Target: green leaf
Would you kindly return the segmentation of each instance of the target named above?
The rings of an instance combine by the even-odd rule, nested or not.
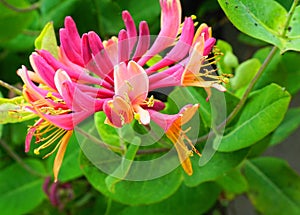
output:
[[[119,167],[114,171],[113,175],[110,175],[105,178],[105,182],[110,192],[114,192],[115,184],[121,181],[125,178],[129,171],[134,159],[136,155],[137,150],[138,150],[141,143],[141,139],[138,137],[134,137],[131,144],[129,145],[128,149],[125,154]]]
[[[191,87],[186,89],[184,88],[177,88],[173,91],[177,98],[187,103],[199,103],[200,105],[199,112],[200,118],[204,123],[205,127],[210,128],[215,124],[217,124],[225,120],[226,116],[231,112],[236,105],[238,103],[239,99],[229,92],[222,92],[212,89],[212,96],[208,102],[206,101],[207,95],[203,88],[197,88]]]
[[[290,97],[289,93],[276,84],[272,84],[262,89],[254,92],[249,96],[249,97],[245,105],[237,122],[229,133],[224,136],[220,144],[213,147],[219,151],[228,152],[238,150],[252,145],[263,138],[275,129],[280,123],[284,117],[288,107],[290,101]]]
[[[225,174],[217,179],[217,183],[224,189],[228,196],[230,196],[234,197],[234,195],[241,194],[247,191],[248,187],[248,186],[247,182],[245,178],[242,174],[239,168],[236,168],[228,172],[224,173]]]
[[[58,58],[58,51],[57,42],[54,29],[53,26],[53,22],[48,22],[50,23],[47,23],[38,37],[36,38],[35,43],[35,47],[38,49],[43,49],[48,51],[56,58]]]
[[[183,185],[179,188],[177,192],[169,198],[161,202],[154,204],[141,206],[129,207],[123,210],[120,214],[123,215],[137,215],[144,214],[142,215],[163,214],[174,214],[172,215],[190,214],[190,215],[194,214],[196,215],[203,214],[209,210],[215,203],[217,199],[220,192],[220,188],[215,183],[210,182],[204,183],[197,187],[190,188]]]
[[[217,65],[219,69],[222,74],[232,74],[234,67],[235,69],[238,65],[239,64],[238,59],[233,53],[232,48],[230,44],[222,40],[218,40],[216,45],[220,52],[224,54],[217,63]]]
[[[14,164],[1,171],[0,176],[0,209],[2,215],[21,214],[26,214],[41,203],[45,199],[45,195],[42,189],[44,179],[30,174],[26,171],[18,164]],[[23,160],[26,164],[36,171],[43,173],[45,172],[44,168],[41,162],[34,160],[28,160]]]
[[[284,214],[300,214],[300,179],[299,175],[292,170],[289,166],[286,161],[276,158],[267,157],[259,158],[247,161],[245,167],[245,175],[248,181],[249,186],[249,190],[248,195],[253,204],[257,210],[264,214],[277,215],[281,215],[284,211]]]
[[[41,0],[41,7],[40,5],[41,12],[41,16],[42,24],[46,24],[47,23],[51,20],[54,24],[56,26],[61,26],[63,23],[64,19],[66,16],[71,14],[74,9],[75,9],[79,2],[78,0],[63,0],[65,1],[57,0]],[[86,4],[90,4],[85,1],[84,3]]]
[[[143,20],[147,21],[149,25],[150,30],[153,34],[153,26],[156,26],[152,24],[155,22],[158,23],[159,18],[159,15],[161,11],[159,1],[155,0],[142,1],[138,0],[122,1],[124,0],[117,0],[118,3],[122,10],[128,10],[132,15],[136,23],[137,23]],[[144,9],[147,8],[147,10]]]
[[[212,124],[211,120],[212,116],[211,109],[211,104],[208,102],[206,100],[207,95],[205,91],[202,89],[191,87],[192,88],[188,88],[187,90],[193,97],[196,102],[200,104],[199,112],[201,120],[204,122],[205,127],[210,128]],[[182,89],[178,88],[177,89],[182,91]],[[174,92],[175,94],[174,90],[172,93]],[[181,94],[180,96],[182,96]]]
[[[300,84],[299,86],[300,78],[300,68],[295,62],[300,62],[300,54],[292,52],[288,52],[281,56],[278,50],[274,56],[271,61],[267,66],[265,70],[260,78],[255,85],[254,89],[259,89],[271,83],[276,83],[281,86],[285,87],[292,95],[296,94],[300,89]],[[259,59],[262,64],[271,50],[271,47],[268,47],[258,50],[253,57]]]
[[[235,95],[236,95],[241,98],[246,90],[249,84],[255,75],[258,71],[261,65],[260,61],[256,59],[250,59],[242,63],[236,68],[234,77],[230,79],[230,81],[232,89],[236,91]]]
[[[19,34],[27,27],[30,25],[33,20],[35,16],[36,11],[24,12],[17,12],[7,7],[3,4],[0,4],[0,12],[1,10],[0,17],[0,40],[1,44],[2,42],[10,40],[14,38]],[[23,0],[7,0],[6,2],[11,5],[17,8],[24,9],[24,8],[28,8],[30,5],[27,1]]]
[[[270,144],[270,140],[271,140],[272,133],[268,135],[262,139],[251,146],[249,153],[247,156],[248,158],[257,157],[259,156],[266,151]]]
[[[294,0],[276,0],[277,2],[281,4],[285,9],[286,7],[286,11],[287,9],[288,11],[291,6]]]
[[[292,108],[287,111],[287,112],[284,119],[277,129],[274,132],[271,138],[270,146],[271,145],[275,145],[281,142],[285,139],[297,129],[300,125],[300,108]]]
[[[286,22],[287,18],[287,13],[286,9],[274,0],[261,0],[258,5],[255,1],[243,0],[218,0],[219,3],[226,15],[229,19],[239,30],[248,35],[261,40],[267,42],[276,46],[283,52],[290,50],[300,51],[300,39],[299,35],[300,29],[298,22],[300,14],[300,8],[297,7],[289,25],[290,32],[287,32],[286,37],[283,37],[282,34],[285,31],[284,26]]]
[[[174,171],[163,176],[152,180],[140,181],[123,180],[115,184],[114,193],[110,192],[106,185],[105,180],[108,175],[103,172],[96,167],[88,161],[86,157],[82,153],[81,160],[81,166],[83,169],[84,174],[93,187],[100,192],[116,201],[120,202],[124,204],[131,205],[151,204],[162,200],[167,198],[176,192],[182,182],[182,178],[180,172],[178,168]],[[147,175],[147,172],[142,172],[138,173]],[[132,168],[129,172],[132,173]],[[141,171],[147,171],[146,169]],[[156,171],[155,169],[151,171]],[[151,166],[148,168],[151,169]]]
[[[187,186],[193,187],[198,185],[204,182],[217,180],[216,179],[232,169],[241,163],[247,155],[249,149],[243,149],[238,151],[230,153],[215,152],[212,157],[206,158],[205,152],[203,152],[202,156],[199,161],[199,157],[195,156],[191,157],[192,164],[194,172],[192,176],[184,175],[184,181]]]
[[[100,33],[101,33],[105,32],[106,34],[111,35],[118,35],[119,30],[123,28],[124,26],[124,22],[123,24],[121,13],[122,15],[122,10],[117,2],[109,0],[100,0],[95,2],[95,8],[97,12],[97,16],[99,24],[100,28],[101,26]],[[103,37],[107,35],[101,35]]]
[[[4,98],[0,98],[0,124],[12,123],[16,123],[26,121],[36,117],[36,115],[30,112],[29,112],[22,110],[22,106],[24,106],[24,102],[25,102],[24,98],[21,96],[10,99]]]
[[[97,129],[99,135],[101,139],[102,140],[107,144],[115,146],[120,146],[120,138],[118,133],[116,129],[113,127],[104,123],[106,116],[104,112],[98,112],[94,114],[95,125]]]

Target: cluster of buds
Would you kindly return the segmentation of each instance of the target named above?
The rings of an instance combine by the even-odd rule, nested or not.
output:
[[[190,176],[193,172],[189,156],[194,152],[199,153],[193,146],[187,135],[187,131],[182,131],[182,125],[188,122],[198,110],[200,104],[188,104],[181,109],[178,114],[172,115],[160,113],[166,106],[163,102],[149,95],[149,92],[162,88],[173,86],[190,86],[201,87],[205,89],[209,99],[212,87],[222,91],[226,90],[221,83],[227,81],[222,77],[216,76],[206,69],[213,61],[208,57],[214,46],[216,40],[212,37],[211,28],[202,23],[197,29],[192,17],[187,17],[181,24],[181,6],[179,0],[160,0],[161,10],[161,30],[152,44],[147,22],[143,21],[139,23],[138,30],[132,17],[128,11],[123,11],[122,16],[126,28],[120,31],[118,37],[113,37],[106,41],[102,41],[96,33],[91,31],[80,36],[74,22],[71,17],[65,17],[65,26],[59,31],[60,41],[57,58],[46,50],[37,50],[30,57],[30,62],[33,70],[29,71],[24,66],[17,72],[24,82],[23,94],[29,104],[26,108],[40,117],[33,126],[29,128],[24,150],[29,151],[32,138],[35,137],[35,141],[41,145],[33,151],[37,154],[42,150],[55,142],[56,146],[47,156],[57,151],[53,170],[56,181],[69,139],[75,126],[94,113],[102,110],[107,116],[105,123],[118,128],[135,120],[146,126],[152,121],[161,126],[168,138],[173,142],[184,171]],[[147,64],[153,57],[166,53],[160,60],[152,65]]]

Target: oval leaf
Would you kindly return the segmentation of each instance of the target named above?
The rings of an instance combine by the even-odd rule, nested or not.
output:
[[[1,171],[0,176],[0,210],[2,215],[21,214],[25,214],[29,212],[41,203],[45,197],[42,187],[44,180],[43,178],[31,175],[22,167],[18,164],[14,164]],[[35,160],[26,160],[25,163],[29,166],[36,171],[43,173],[45,172],[43,165],[39,161]]]
[[[159,203],[150,205],[131,207],[127,208],[120,213],[123,215],[137,215],[144,214],[142,215],[163,214],[187,214],[191,215],[193,214],[197,215],[199,214],[203,214],[209,210],[213,206],[217,199],[220,192],[220,189],[215,183],[210,182],[204,183],[197,187],[189,188],[183,185],[179,189],[176,193],[169,198]]]
[[[274,132],[271,138],[270,146],[271,145],[275,145],[283,141],[284,140],[298,128],[299,128],[300,124],[300,108],[292,108],[288,110],[286,115],[284,119],[280,125]]]
[[[81,157],[81,165],[83,169],[84,174],[93,187],[100,192],[116,201],[120,202],[124,204],[131,205],[151,204],[162,200],[167,198],[176,192],[182,182],[182,178],[180,173],[180,169],[178,168],[170,173],[159,178],[151,180],[145,181],[134,181],[124,180],[114,184],[114,192],[111,192],[108,188],[105,179],[109,176],[101,171],[88,161],[86,157],[83,154]]]
[[[232,169],[241,163],[247,155],[249,150],[247,149],[242,149],[242,150],[231,153],[215,152],[215,153],[210,159],[210,160],[203,165],[202,164],[201,157],[200,159],[196,156],[191,157],[194,172],[192,176],[190,176],[184,175],[184,181],[187,186],[191,186],[191,187],[199,185],[201,183],[209,181],[214,181],[220,176],[224,174]]]
[[[245,167],[245,175],[249,185],[249,190],[248,195],[253,204],[256,208],[259,211],[263,214],[281,215],[282,214],[300,214],[300,177],[288,166],[287,162],[277,158],[266,157],[262,158],[258,158],[251,160],[247,161]]]
[[[282,52],[289,50],[293,50],[300,51],[299,24],[298,19],[299,21],[300,7],[296,8],[295,12],[291,20],[292,20],[289,26],[290,31],[283,37],[282,35],[285,30],[284,28],[287,18],[287,13],[286,9],[282,6],[275,0],[262,0],[258,3],[254,1],[244,0],[218,0],[219,3],[226,15],[229,19],[239,30],[248,35],[253,37],[264,41],[274,45],[278,47]]]
[[[272,84],[262,89],[254,92],[250,96],[237,122],[233,128],[231,132],[224,136],[220,144],[213,146],[219,151],[228,152],[238,150],[252,145],[263,138],[275,129],[280,123],[284,117],[288,107],[290,101],[290,97],[289,93],[276,84]]]

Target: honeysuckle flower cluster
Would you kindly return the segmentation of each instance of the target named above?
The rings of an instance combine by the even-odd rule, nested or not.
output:
[[[202,23],[197,29],[192,17],[186,17],[181,24],[181,6],[179,0],[160,0],[161,10],[161,30],[151,46],[149,28],[147,22],[143,21],[139,23],[138,32],[135,22],[128,11],[123,11],[122,16],[126,29],[121,30],[117,36],[103,42],[93,30],[80,36],[74,22],[71,17],[65,17],[65,27],[59,30],[60,44],[58,48],[58,59],[46,50],[36,50],[30,57],[30,61],[33,71],[29,71],[24,66],[17,72],[24,82],[23,94],[29,104],[26,108],[40,117],[33,126],[29,127],[25,145],[25,152],[29,151],[32,138],[35,137],[35,142],[41,144],[33,151],[37,154],[43,149],[55,143],[54,150],[45,156],[45,158],[57,150],[53,170],[56,181],[69,138],[75,126],[94,113],[102,110],[107,116],[105,123],[119,128],[136,120],[143,125],[149,125],[151,120],[158,124],[165,131],[166,135],[174,144],[184,171],[190,176],[193,172],[189,157],[194,152],[199,153],[193,146],[187,135],[187,131],[182,131],[182,125],[188,122],[198,110],[200,104],[188,104],[181,109],[178,114],[173,115],[163,114],[159,112],[165,108],[164,103],[149,95],[149,92],[161,88],[173,86],[188,86],[203,87],[210,98],[212,87],[225,92],[222,82],[227,83],[226,78],[214,75],[204,68],[209,65],[208,56],[211,52],[215,43],[210,27]],[[167,52],[164,57],[153,65],[146,65],[151,59],[163,52]]]

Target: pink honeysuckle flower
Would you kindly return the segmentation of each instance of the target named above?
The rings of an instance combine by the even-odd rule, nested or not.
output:
[[[150,115],[152,120],[157,124],[164,130],[166,135],[173,143],[178,155],[181,165],[183,169],[188,175],[192,175],[193,171],[190,159],[189,157],[193,154],[193,151],[200,155],[200,153],[196,150],[191,141],[186,134],[189,129],[185,131],[182,130],[182,125],[186,124],[194,115],[197,111],[200,105],[196,104],[194,105],[187,105],[182,108],[178,114],[172,115],[164,114],[153,110],[149,110]],[[186,145],[186,141],[188,145],[189,144],[192,149],[190,151]]]
[[[33,151],[35,154],[39,154],[41,150],[48,147],[58,141],[54,149],[43,157],[47,157],[56,151],[57,151],[53,167],[54,177],[57,181],[59,171],[68,142],[73,132],[74,127],[93,113],[102,109],[105,99],[95,99],[81,91],[64,70],[59,70],[55,73],[53,82],[48,82],[50,86],[44,84],[46,81],[42,79],[42,81],[39,86],[35,85],[30,78],[38,74],[36,74],[27,70],[24,65],[22,68],[18,70],[18,74],[22,79],[24,83],[23,94],[29,105],[25,107],[28,110],[35,113],[40,117],[35,124],[28,129],[28,133],[25,140],[25,150],[27,153],[30,149],[30,144],[33,137],[35,137],[35,143],[43,143]],[[48,136],[44,136],[49,132],[52,132]],[[57,92],[53,90],[57,88]]]
[[[23,67],[18,72],[25,84],[23,92],[26,99],[30,105],[25,108],[37,114],[41,118],[28,131],[25,147],[28,152],[31,140],[34,136],[37,142],[44,143],[34,151],[38,154],[40,150],[49,146],[56,140],[61,139],[55,148],[46,157],[58,149],[54,165],[54,174],[56,181],[58,173],[68,141],[75,126],[92,114],[98,111],[104,111],[107,117],[105,122],[117,128],[132,122],[135,118],[143,125],[148,125],[151,119],[158,124],[165,130],[166,134],[174,144],[183,167],[187,174],[192,174],[189,158],[190,152],[185,145],[184,140],[191,144],[181,127],[192,117],[198,108],[198,104],[185,106],[177,115],[164,115],[158,112],[165,107],[164,103],[149,96],[149,91],[154,91],[159,88],[174,86],[195,86],[204,88],[210,97],[210,88],[213,87],[221,91],[226,91],[221,82],[226,83],[226,78],[212,75],[212,71],[207,71],[206,67],[213,63],[207,63],[215,42],[209,27],[205,24],[200,25],[195,34],[195,24],[192,17],[187,17],[181,25],[181,6],[179,0],[160,0],[161,12],[161,30],[151,46],[149,27],[145,21],[140,22],[138,33],[133,19],[128,11],[121,13],[126,28],[121,30],[117,36],[104,41],[94,32],[88,32],[80,36],[75,23],[71,17],[66,17],[64,28],[60,29],[60,42],[57,59],[48,50],[37,50],[30,57],[30,62],[33,68],[32,72]],[[161,60],[152,65],[148,63],[154,56],[165,53]],[[164,117],[168,120],[163,123],[158,117]],[[48,131],[52,132],[49,136],[43,137]]]
[[[141,124],[146,125],[150,123],[150,117],[149,112],[140,106],[146,103],[148,93],[149,83],[148,77],[144,69],[135,62],[134,61],[130,61],[127,66],[123,61],[115,67],[114,72],[115,96],[104,105],[104,111],[107,116],[106,123],[112,125],[116,127],[121,127],[122,125],[130,123],[134,118],[138,120]],[[152,106],[151,102],[148,101],[150,107]]]
[[[118,36],[102,42],[99,36],[93,31],[83,35],[82,40],[82,53],[85,67],[113,86],[115,95],[104,104],[104,111],[107,116],[106,123],[116,127],[121,127],[125,124],[131,123],[133,119],[137,119],[141,124],[146,125],[152,120],[163,127],[168,137],[174,144],[183,167],[186,173],[192,175],[192,170],[189,158],[191,151],[185,146],[184,139],[192,146],[191,142],[186,135],[181,129],[181,125],[185,124],[194,114],[198,108],[198,105],[189,105],[182,109],[179,114],[171,116],[157,112],[162,108],[157,108],[161,103],[152,98],[147,98],[148,92],[161,88],[173,86],[190,86],[201,87],[206,90],[208,95],[207,100],[211,95],[211,86],[221,91],[227,90],[222,84],[227,82],[226,77],[214,75],[215,70],[208,70],[208,66],[216,62],[215,57],[207,57],[212,51],[216,41],[212,36],[211,28],[205,24],[201,24],[195,32],[195,24],[192,17],[187,17],[181,25],[181,9],[180,2],[176,0],[160,0],[162,12],[161,17],[161,31],[151,46],[150,40],[150,34],[148,26],[145,21],[140,22],[139,27],[138,34],[134,22],[128,11],[124,11],[122,15],[126,28],[119,32]],[[152,58],[162,53],[165,53],[161,60],[153,64],[147,64]],[[166,118],[168,123],[164,126],[160,120]],[[153,107],[149,105],[155,101]],[[195,148],[191,148],[196,152]]]

